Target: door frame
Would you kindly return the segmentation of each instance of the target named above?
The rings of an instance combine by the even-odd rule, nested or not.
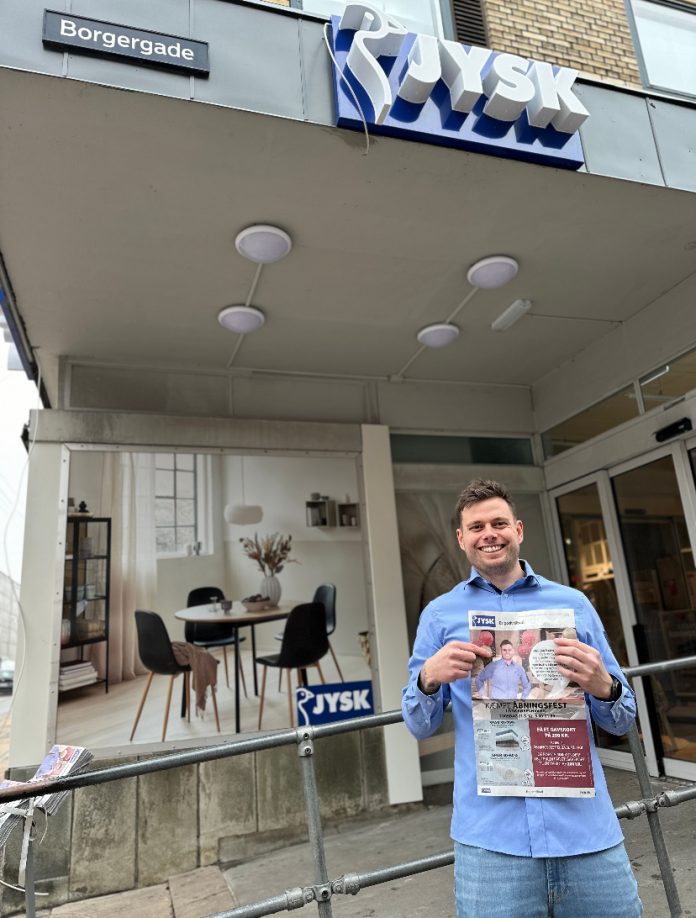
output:
[[[550,491],[556,540],[559,546],[563,544],[557,498],[593,484],[597,486],[601,512],[613,567],[620,619],[624,634],[629,665],[638,665],[638,658],[633,629],[636,619],[635,612],[619,530],[618,517],[615,510],[609,473],[604,469],[566,483]],[[634,686],[643,736],[647,766],[651,775],[659,775],[659,765],[655,750],[646,697],[640,678]],[[599,760],[607,766],[628,770],[635,769],[632,753],[598,748]],[[565,554],[562,550],[563,582],[570,586]]]
[[[612,467],[608,470],[609,486],[611,490],[611,479],[625,473],[650,464],[668,456],[672,458],[678,490],[678,494],[683,508],[688,537],[694,559],[696,559],[696,484],[689,459],[689,451],[696,448],[696,436],[691,436],[654,449]],[[666,776],[692,781],[696,781],[696,763],[680,761],[665,755],[662,759],[662,767]],[[635,688],[641,683],[643,679],[637,679]],[[634,617],[635,610],[630,596]],[[648,750],[646,736],[646,758]],[[611,497],[613,502],[613,491]],[[654,746],[652,752],[654,756]]]

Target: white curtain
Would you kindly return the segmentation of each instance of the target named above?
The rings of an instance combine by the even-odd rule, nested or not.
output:
[[[109,681],[114,684],[132,679],[148,671],[140,663],[134,614],[136,609],[154,610],[157,592],[157,574],[155,528],[155,458],[153,453],[125,453],[113,452],[105,454],[104,469],[102,480],[102,514],[112,518],[110,615],[109,634]],[[93,660],[102,676],[105,670],[105,645],[95,645]]]

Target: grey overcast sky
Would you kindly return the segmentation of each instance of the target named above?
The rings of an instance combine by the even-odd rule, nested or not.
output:
[[[30,409],[38,407],[39,401],[36,386],[28,380],[23,371],[7,371],[8,346],[0,335],[0,570],[19,582],[21,578],[21,571],[26,491],[26,473],[25,468],[27,455],[20,438],[23,424],[27,421]],[[19,493],[17,509],[10,520],[12,508]]]

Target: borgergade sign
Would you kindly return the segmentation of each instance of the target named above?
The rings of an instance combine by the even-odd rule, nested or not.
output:
[[[91,19],[66,13],[44,10],[43,43],[47,47],[68,51],[122,59],[131,63],[144,64],[201,76],[209,76],[208,44],[182,37],[169,35]]]
[[[589,114],[572,89],[579,71],[432,36],[408,32],[394,17],[365,3],[348,3],[342,16],[331,17],[332,49],[339,69],[333,68],[338,126],[363,130],[363,118],[375,134],[379,133],[577,170],[584,162],[578,130]]]

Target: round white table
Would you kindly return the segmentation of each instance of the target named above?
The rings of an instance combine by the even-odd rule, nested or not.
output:
[[[224,612],[218,602],[189,607],[175,612],[175,618],[186,622],[229,625],[234,634],[235,659],[234,663],[235,681],[235,724],[236,732],[240,732],[239,637],[239,629],[243,627],[251,627],[254,687],[254,692],[258,696],[258,686],[256,666],[256,658],[255,625],[274,621],[285,620],[293,608],[300,603],[292,601],[282,601],[275,607],[256,612],[247,612],[240,600],[234,600],[230,612]]]

